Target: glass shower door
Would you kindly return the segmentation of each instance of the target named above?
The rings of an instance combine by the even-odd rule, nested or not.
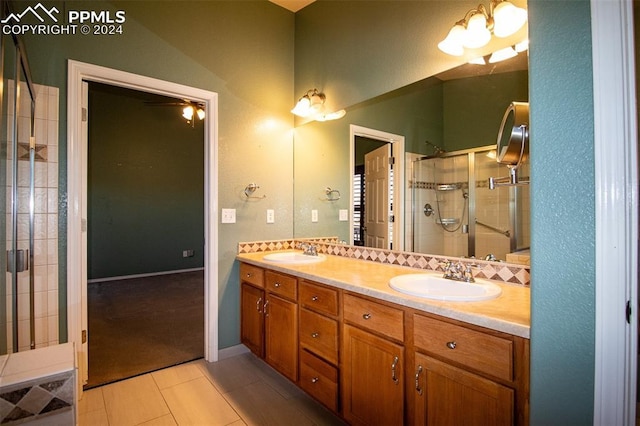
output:
[[[1,242],[6,255],[1,257],[1,266],[5,269],[0,287],[6,302],[2,304],[0,353],[4,354],[35,348],[36,337],[34,311],[36,305],[34,283],[34,234],[36,225],[34,212],[35,198],[35,139],[33,135],[35,106],[33,86],[28,75],[28,66],[22,50],[12,38],[2,37],[2,140],[0,164],[0,178],[4,184],[1,204],[4,210]]]

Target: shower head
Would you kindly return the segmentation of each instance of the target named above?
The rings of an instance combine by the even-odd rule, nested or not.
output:
[[[425,141],[425,143],[433,148],[433,152],[432,156],[434,156],[436,157],[446,153],[446,150],[428,141]]]

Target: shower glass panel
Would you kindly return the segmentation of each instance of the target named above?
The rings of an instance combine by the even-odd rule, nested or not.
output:
[[[0,191],[2,199],[0,203],[4,211],[0,228],[4,234],[0,240],[4,250],[0,266],[7,272],[0,274],[0,290],[4,296],[1,310],[0,353],[4,354],[35,348],[34,289],[34,238],[35,223],[34,206],[35,202],[34,171],[35,156],[33,131],[34,127],[35,98],[24,51],[14,39],[4,36],[1,41],[2,49],[2,128],[0,168],[0,178],[4,185],[4,191]]]
[[[529,247],[529,186],[488,188],[489,176],[508,176],[508,166],[496,163],[494,146],[488,146],[475,149],[448,153],[435,157],[421,157],[412,163],[412,197],[414,201],[412,222],[413,238],[413,251],[459,257],[475,257],[483,259],[490,255],[500,260],[505,260],[507,254]],[[523,176],[528,174],[528,163],[521,168]]]

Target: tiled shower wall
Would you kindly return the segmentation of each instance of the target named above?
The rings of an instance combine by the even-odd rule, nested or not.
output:
[[[58,161],[59,88],[35,85],[36,103],[34,124],[36,149],[35,153],[35,211],[34,236],[35,242],[34,261],[30,268],[34,268],[35,284],[35,342],[37,348],[57,344],[58,338]],[[21,96],[18,123],[18,249],[28,249],[29,215],[29,126],[31,113],[28,96]],[[19,351],[30,348],[29,331],[29,270],[18,274],[18,307]],[[7,205],[6,209],[7,247],[11,244],[11,184],[13,154],[11,144],[11,129],[9,129],[7,156]],[[11,306],[12,291],[11,286],[11,275],[6,273],[7,291],[7,343],[9,352],[13,351],[12,344],[13,328]],[[10,80],[6,93],[9,98],[9,107],[7,112],[10,123],[13,116],[13,88]],[[20,83],[20,93],[28,93],[26,83]]]
[[[438,209],[442,218],[469,224],[468,205],[472,198],[465,200],[463,193],[470,194],[468,183],[468,155],[453,156],[413,162],[413,175],[407,180],[410,184],[407,192],[414,196],[415,212],[413,227],[408,227],[414,234],[407,234],[407,239],[413,238],[413,251],[424,253],[438,253],[448,256],[468,256],[468,236],[458,222],[446,227],[456,232],[445,232],[438,222]],[[488,184],[489,177],[507,177],[509,172],[507,166],[497,163],[494,157],[489,157],[486,152],[477,152],[475,157],[475,217],[477,221],[475,228],[475,257],[483,258],[490,253],[503,261],[511,251],[509,238],[504,232],[508,230],[512,235],[516,230],[510,228],[510,199],[517,197],[518,217],[518,237],[519,247],[528,247],[530,239],[529,187],[525,185],[517,187],[499,187],[490,191]],[[520,180],[529,180],[528,163],[524,163],[519,171]],[[447,191],[436,191],[438,184],[453,185],[458,188]],[[435,211],[428,217],[423,214],[423,206],[428,203]],[[489,228],[480,224],[487,225],[495,229]]]

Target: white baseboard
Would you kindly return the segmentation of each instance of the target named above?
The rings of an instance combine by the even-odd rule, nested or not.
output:
[[[218,360],[221,360],[235,356],[246,353],[251,351],[243,344],[239,344],[234,346],[218,350]]]
[[[200,271],[204,270],[204,266],[200,268],[194,268],[178,270],[157,272],[151,273],[140,274],[111,277],[102,278],[86,280],[88,284],[95,283],[113,281],[123,280],[148,277],[165,275],[182,273]]]

